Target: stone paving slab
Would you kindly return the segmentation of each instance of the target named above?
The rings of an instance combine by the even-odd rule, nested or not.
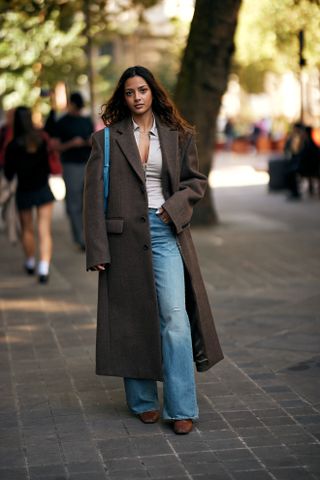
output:
[[[44,287],[22,273],[22,257],[19,247],[8,244],[4,234],[0,235],[1,344],[0,447],[0,480],[129,480],[133,479],[266,480],[320,480],[320,354],[319,350],[320,282],[320,201],[306,199],[298,204],[288,204],[281,195],[271,195],[261,187],[217,189],[215,195],[222,222],[218,228],[194,230],[194,236],[226,359],[208,372],[197,375],[200,418],[191,434],[183,437],[175,436],[168,424],[144,425],[127,411],[121,379],[94,376],[96,275],[84,272],[84,258],[70,243],[68,226],[64,218],[61,204],[56,204],[54,227],[55,250],[50,283]]]

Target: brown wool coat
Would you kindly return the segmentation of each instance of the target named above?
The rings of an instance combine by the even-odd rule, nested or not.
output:
[[[148,219],[148,207],[144,176],[130,118],[110,126],[110,182],[107,214],[105,219],[103,204],[103,179],[104,135],[102,129],[93,135],[92,151],[87,165],[84,195],[84,221],[87,263],[87,270],[98,264],[107,264],[106,271],[99,273],[96,354],[96,374],[162,380],[161,344],[157,300],[152,265],[152,255]],[[171,217],[184,263],[186,283],[186,303],[192,331],[194,356],[197,369],[203,372],[223,358],[189,228],[194,204],[202,198],[206,187],[206,178],[198,172],[198,161],[193,135],[189,134],[183,136],[175,130],[163,125],[156,119],[163,159],[162,178],[163,193],[166,200],[164,207]]]

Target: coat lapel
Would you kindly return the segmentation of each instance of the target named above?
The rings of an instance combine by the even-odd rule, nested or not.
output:
[[[178,131],[171,128],[165,125],[160,123],[158,118],[156,116],[156,121],[162,155],[163,164],[162,173],[163,180],[165,188],[167,185],[167,178],[169,181],[169,192],[174,192],[178,189],[179,181],[179,166],[178,143]]]
[[[179,167],[178,144],[178,131],[160,123],[159,119],[156,116],[156,123],[158,131],[163,163],[162,172],[162,176],[164,184],[164,190],[169,193],[167,196],[178,189],[179,179]],[[129,163],[141,181],[145,182],[144,172],[141,163],[139,151],[134,136],[131,117],[129,117],[124,119],[116,125],[114,126],[115,140]]]
[[[115,132],[115,140],[119,146],[122,152],[131,166],[142,182],[146,181],[145,180],[144,173],[141,163],[139,151],[135,140],[133,130],[132,121],[130,117],[123,120],[116,125],[114,130]]]

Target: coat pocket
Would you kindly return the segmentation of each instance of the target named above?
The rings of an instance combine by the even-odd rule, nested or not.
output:
[[[124,220],[121,218],[110,218],[106,219],[106,227],[107,233],[114,234],[121,234],[123,231],[124,224]]]

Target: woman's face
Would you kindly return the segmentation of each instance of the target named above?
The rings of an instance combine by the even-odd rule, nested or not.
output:
[[[137,76],[127,79],[124,85],[124,90],[125,100],[128,107],[132,114],[137,115],[142,115],[146,113],[151,110],[152,106],[152,101],[153,99],[151,90],[148,84],[145,79],[139,76]]]

